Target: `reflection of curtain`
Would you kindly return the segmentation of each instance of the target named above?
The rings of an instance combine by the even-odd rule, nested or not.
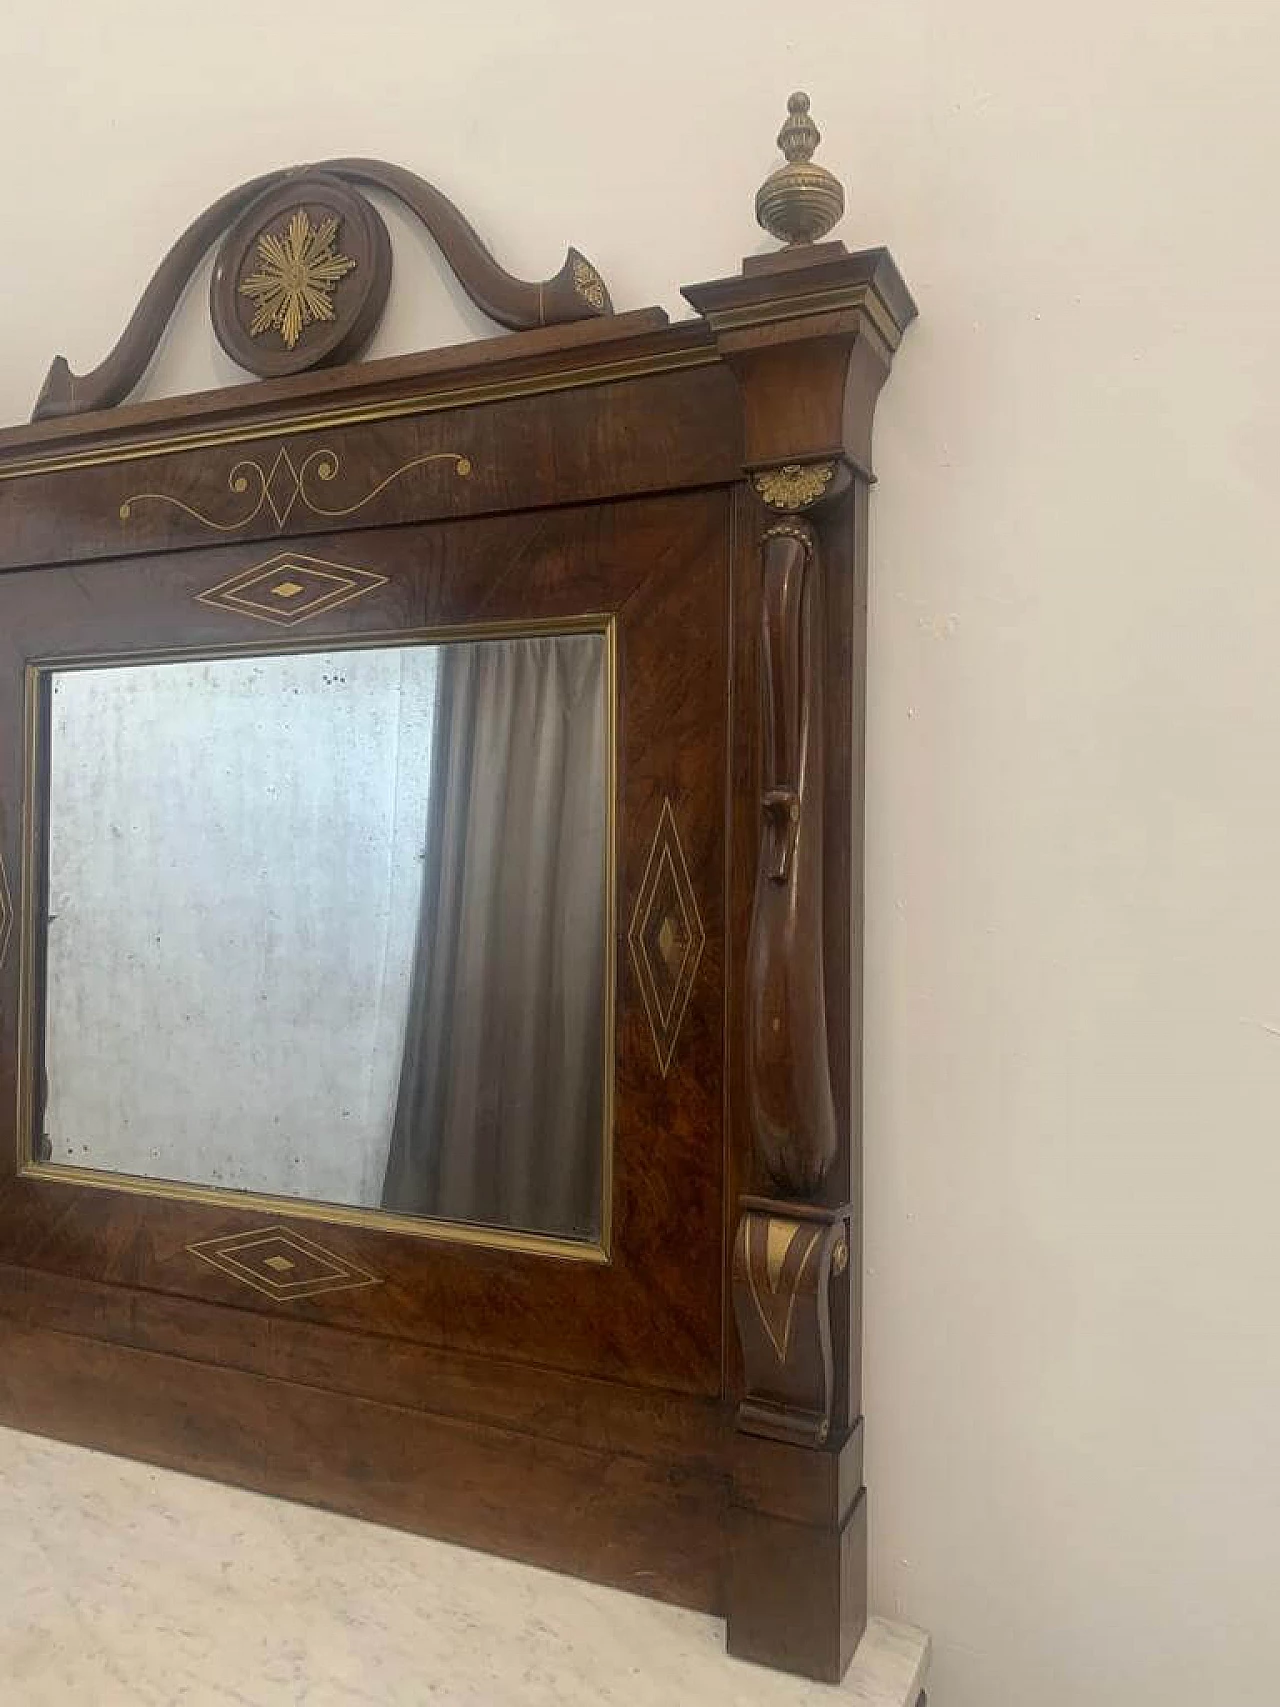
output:
[[[401,1079],[383,1198],[389,1210],[576,1236],[599,1231],[603,1129],[606,757],[604,641],[595,635],[465,643],[441,651],[420,921]]]

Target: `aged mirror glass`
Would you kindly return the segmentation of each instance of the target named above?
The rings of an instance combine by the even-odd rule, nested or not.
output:
[[[48,849],[43,1088],[33,1149],[42,1164],[598,1243],[602,1230],[610,1098],[612,685],[608,635],[580,632],[57,669],[48,674]]]

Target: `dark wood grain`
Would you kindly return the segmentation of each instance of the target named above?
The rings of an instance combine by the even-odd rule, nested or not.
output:
[[[478,1251],[440,1240],[346,1227],[324,1230],[323,1244],[382,1278],[378,1288],[330,1294],[290,1306],[317,1319],[350,1322],[448,1347],[660,1382],[682,1391],[718,1391],[722,1361],[719,1068],[722,1052],[723,775],[726,714],[722,695],[726,512],[723,493],[706,493],[509,518],[325,536],[324,560],[378,571],[386,585],[306,627],[308,642],[598,612],[617,615],[622,706],[619,829],[622,851],[618,914],[619,1013],[614,1138],[614,1245],[606,1268],[507,1251]],[[0,578],[0,619],[10,644],[27,658],[185,646],[299,643],[248,617],[198,604],[195,595],[256,561],[261,550],[227,548],[96,564],[91,572],[56,569]],[[192,1243],[265,1224],[263,1210],[150,1198],[60,1181],[14,1178],[6,1187],[0,1219],[0,1257],[12,1263],[217,1299],[239,1298],[244,1289],[186,1251]],[[658,1070],[642,996],[626,953],[626,937],[662,800],[678,800],[685,853],[708,938],[676,1052],[665,1076]],[[22,723],[17,674],[0,683],[6,725]]]
[[[540,283],[526,283],[500,268],[483,242],[455,206],[444,194],[418,175],[401,166],[376,160],[352,158],[329,162],[326,169],[346,180],[390,192],[421,221],[433,238],[454,275],[475,305],[499,325],[514,331],[538,326],[563,324],[613,311],[608,289],[592,264],[575,248],[571,248],[558,274]]]
[[[0,1421],[17,1427],[464,1544],[711,1612],[721,1612],[726,1479],[682,1471],[643,1455],[562,1444],[537,1433],[464,1422],[212,1364],[0,1323]]]
[[[54,357],[33,409],[33,420],[55,419],[109,407],[125,398],[139,382],[202,256],[225,226],[287,174],[283,169],[252,178],[223,195],[192,222],[167,253],[148,283],[119,340],[104,360],[87,375],[75,375],[62,355]]]
[[[725,484],[738,447],[733,382],[719,366],[704,364],[691,370],[655,368],[634,379],[559,387],[558,370],[530,377],[531,394],[504,396],[486,408],[452,404],[453,384],[409,394],[413,413],[384,422],[342,421],[333,426],[277,429],[193,449],[165,444],[146,454],[156,435],[128,435],[86,447],[87,463],[47,472],[16,454],[10,460],[0,440],[0,571],[73,561],[87,562],[253,541],[289,543],[336,530],[488,515]],[[727,431],[694,432],[694,423]]]
[[[374,1399],[380,1403],[542,1436],[565,1444],[640,1455],[688,1474],[723,1476],[730,1424],[729,1408],[719,1399],[648,1388],[475,1353],[458,1353],[348,1326],[155,1291],[5,1265],[0,1268],[0,1318],[20,1327],[95,1339],[118,1346],[188,1358],[304,1386]]]
[[[866,1494],[861,1495],[841,1524],[805,1525],[735,1505],[730,1510],[728,1568],[728,1650],[736,1656],[834,1684],[843,1679],[867,1625]]]
[[[865,491],[875,401],[914,306],[887,254],[826,244],[803,266],[794,254],[752,262],[740,277],[688,288],[685,294],[705,316],[741,389],[745,460],[760,505],[739,512],[734,704],[760,704],[760,734],[739,736],[732,758],[736,800],[755,793],[759,852],[752,867],[745,849],[746,821],[735,817],[732,904],[739,921],[753,896],[741,1017],[731,1020],[728,1074],[739,1154],[745,1146],[733,1286],[740,1352],[738,1428],[768,1436],[794,1456],[786,1482],[810,1520],[797,1526],[744,1492],[734,1503],[728,1615],[732,1651],[834,1681],[841,1675],[866,1624],[865,1499],[848,1506],[829,1498],[830,1454],[857,1437],[861,1403],[860,1258],[861,709],[865,692]],[[763,542],[758,592],[747,598],[743,528]]]
[[[732,1651],[817,1677],[837,1678],[865,1624],[865,1496],[862,1487],[859,1248],[862,727],[871,410],[912,307],[888,256],[828,245],[689,290],[699,319],[674,327],[656,310],[528,331],[455,350],[279,377],[229,391],[43,421],[0,434],[0,864],[20,917],[0,962],[0,1420],[450,1538],[726,1614]],[[351,643],[484,623],[539,624],[590,617],[616,624],[619,676],[613,1240],[607,1264],[462,1244],[440,1234],[322,1219],[32,1174],[16,1116],[19,1069],[39,1062],[20,1034],[22,979],[39,1020],[43,744],[28,776],[26,671],[66,657]],[[749,925],[761,882],[784,891],[798,880],[765,975],[805,973],[809,1016],[768,1069],[793,1085],[800,1056],[828,1079],[829,1115],[793,1097],[787,1115],[800,1162],[773,1165],[752,1133],[752,1015],[768,1014]],[[706,941],[673,1039],[656,1035],[631,932],[653,848],[676,834]],[[378,1284],[287,1302],[257,1294],[191,1254],[190,1245],[269,1222],[294,1225]],[[284,631],[201,596],[287,550],[370,576],[359,599]],[[781,1219],[820,1228],[818,1268],[798,1274],[786,1369],[735,1302],[733,1243],[749,1224],[743,1287],[790,1283],[766,1224]],[[818,495],[779,504],[774,476],[798,463]],[[349,182],[378,183],[368,162],[345,161]],[[788,804],[816,808],[796,842]],[[781,648],[761,656],[765,614]]]
[[[502,327],[519,330],[587,319],[612,311],[608,292],[595,268],[573,248],[557,274],[543,282],[524,282],[503,270],[455,205],[436,188],[403,167],[371,159],[347,159],[279,170],[252,179],[226,193],[195,219],[163,259],[115,347],[93,371],[76,376],[61,355],[53,360],[32,415],[36,421],[108,409],[124,400],[139,383],[202,256],[230,224],[230,249],[221,252],[212,283],[213,321],[228,352],[260,374],[287,373],[346,359],[357,352],[376,326],[386,300],[390,276],[390,249],[382,219],[365,199],[343,191],[345,185],[371,185],[392,193],[426,226],[448,266],[472,301]],[[334,336],[320,336],[264,365],[243,338],[234,337],[235,295],[245,255],[275,213],[336,190],[350,228],[344,238],[355,245],[369,285],[360,282],[360,312]],[[248,217],[255,223],[242,233],[240,223]]]
[[[787,1196],[814,1197],[837,1154],[838,1142],[830,1084],[823,947],[824,756],[823,725],[824,639],[815,534],[809,526],[793,519],[765,529],[761,544],[763,602],[761,646],[763,757],[760,848],[749,946],[748,1087],[754,1146],[772,1182]]]

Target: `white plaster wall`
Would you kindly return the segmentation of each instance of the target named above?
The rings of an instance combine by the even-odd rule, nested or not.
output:
[[[678,283],[728,273],[757,242],[750,205],[790,88],[805,86],[850,196],[845,241],[890,243],[923,308],[880,409],[872,591],[868,850],[867,1363],[874,1604],[935,1631],[937,1707],[1271,1707],[1280,1647],[1272,1601],[1280,1570],[1280,892],[1280,586],[1275,465],[1280,443],[1275,172],[1280,153],[1280,11],[1271,0],[1085,0],[1067,9],[1003,0],[742,0],[627,8],[560,0],[466,8],[380,0],[288,8],[10,0],[0,30],[0,127],[8,246],[0,278],[0,417],[23,416],[56,349],[81,368],[100,359],[175,229],[230,182],[276,162],[350,151],[399,158],[438,178],[516,272],[545,276],[574,240],[604,269],[620,306],[677,302]],[[382,352],[447,341],[480,330],[409,233]],[[194,300],[158,362],[152,394],[229,377]]]

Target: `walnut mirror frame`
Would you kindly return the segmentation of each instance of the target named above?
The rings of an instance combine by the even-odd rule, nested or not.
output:
[[[841,1678],[866,1624],[866,1525],[860,1385],[861,887],[867,528],[874,404],[915,308],[889,253],[823,240],[844,207],[839,185],[812,157],[819,134],[795,95],[756,214],[785,247],[684,292],[695,317],[672,324],[660,309],[615,313],[599,272],[578,250],[541,283],[506,274],[450,201],[411,171],[350,159],[267,174],[226,194],[192,224],[161,264],[115,349],[88,375],[54,361],[30,426],[0,432],[0,1421],[468,1544],[725,1616],[730,1652],[820,1679]],[[383,1224],[320,1205],[69,1174],[41,1158],[35,1116],[46,977],[50,671],[182,653],[221,658],[577,627],[607,632],[617,695],[611,792],[607,1034],[612,1098],[603,1236],[590,1262],[544,1239],[479,1239],[454,1226]],[[391,247],[370,189],[421,218],[462,287],[509,335],[415,356],[357,363],[390,290]],[[217,337],[257,382],[174,400],[128,403],[200,258],[217,244],[210,304]]]
[[[22,1173],[287,1213],[592,1261],[608,1261],[615,975],[616,649],[612,616],[580,620],[368,635],[355,644],[292,638],[255,647],[169,650],[27,666],[27,766],[32,843],[44,851],[44,884],[24,886],[20,929],[33,946],[20,998]],[[273,570],[261,590],[291,610],[308,593],[298,566]]]

